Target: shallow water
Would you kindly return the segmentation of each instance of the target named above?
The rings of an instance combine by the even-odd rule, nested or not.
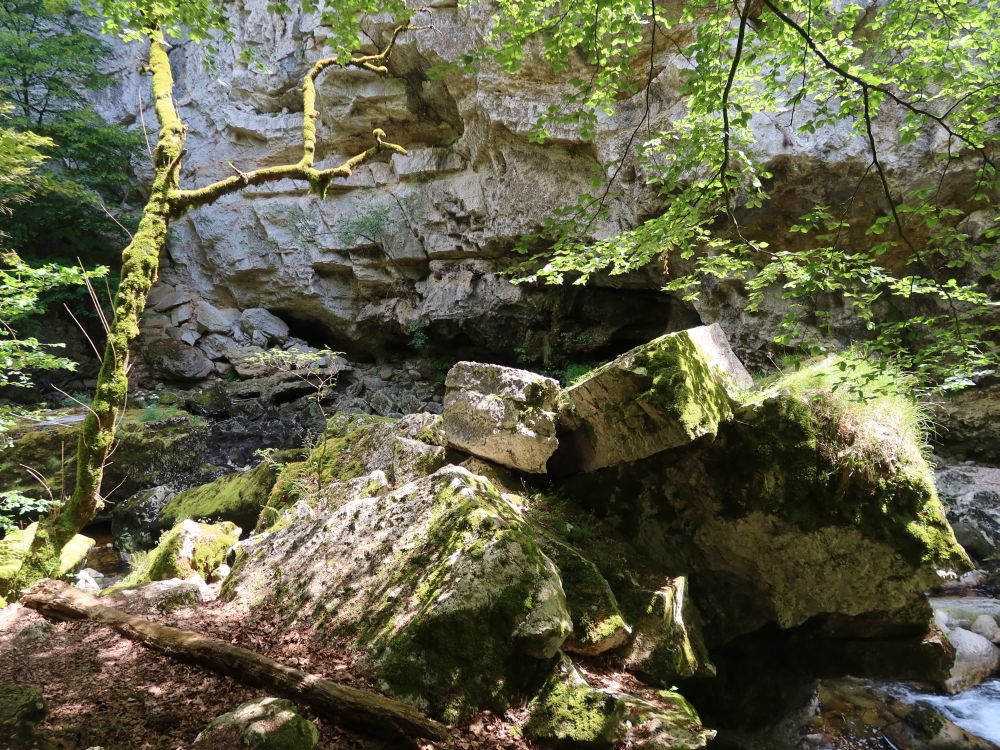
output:
[[[947,696],[928,694],[907,686],[898,686],[892,691],[907,702],[927,702],[956,724],[972,734],[1000,745],[1000,679],[991,679],[972,689],[953,696]]]

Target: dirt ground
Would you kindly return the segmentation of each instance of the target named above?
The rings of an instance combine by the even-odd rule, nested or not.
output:
[[[47,717],[39,727],[39,733],[62,750],[186,750],[209,721],[245,701],[268,694],[266,690],[248,687],[199,667],[190,666],[125,639],[107,627],[87,622],[50,623],[33,611],[16,604],[0,610],[0,681],[40,686],[50,709]],[[359,667],[355,653],[344,644],[328,644],[317,647],[299,631],[278,633],[270,622],[216,601],[163,614],[148,610],[139,601],[124,602],[116,597],[110,604],[155,621],[218,637],[334,680],[359,687],[373,688]],[[510,710],[502,717],[486,713],[455,729],[449,744],[418,743],[423,750],[439,749],[472,750],[486,749],[526,750],[531,746],[519,736],[526,712],[523,708]],[[303,711],[319,727],[319,748],[376,750],[404,746],[359,736]]]

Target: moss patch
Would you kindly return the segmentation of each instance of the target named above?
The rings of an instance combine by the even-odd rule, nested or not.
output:
[[[231,547],[239,540],[240,529],[231,522],[208,524],[185,520],[164,534],[156,548],[147,555],[139,566],[122,581],[103,592],[112,593],[117,590],[139,586],[153,581],[177,578],[186,579],[198,573],[204,579],[225,560]]]
[[[679,423],[690,438],[709,433],[714,434],[719,424],[732,416],[732,401],[720,377],[714,372],[689,336],[680,333],[667,335],[655,340],[642,349],[635,358],[635,366],[644,369],[652,379],[652,385],[638,400],[652,405],[673,417]]]
[[[934,487],[932,474],[922,454],[923,440],[913,429],[908,405],[895,398],[878,400],[859,411],[823,389],[805,394],[771,390],[761,401],[746,407],[726,429],[724,439],[712,462],[712,471],[721,478],[728,513],[739,516],[756,510],[789,520],[806,532],[832,525],[855,526],[866,537],[894,548],[912,565],[929,564],[967,568],[970,562],[956,541]]]
[[[32,544],[38,524],[34,523],[22,530],[9,533],[0,543],[0,586],[13,579],[20,567],[23,557]],[[57,577],[65,575],[81,567],[95,544],[95,540],[77,533],[63,548],[60,554],[60,563],[56,573]]]
[[[183,491],[170,500],[160,512],[158,520],[166,527],[172,526],[181,520],[188,519],[225,520],[234,522],[243,529],[255,526],[262,509],[266,504],[277,477],[277,471],[274,465],[265,462],[247,471],[228,475],[206,484]]]
[[[525,733],[531,738],[544,743],[570,744],[588,747],[611,747],[624,738],[627,709],[624,703],[613,696],[594,689],[584,682],[575,680],[572,673],[566,675],[566,670],[573,667],[560,666],[546,682],[530,704],[531,717],[525,727]]]

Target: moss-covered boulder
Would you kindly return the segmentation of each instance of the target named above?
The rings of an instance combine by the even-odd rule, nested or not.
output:
[[[380,492],[432,473],[445,464],[445,454],[440,416],[424,413],[405,416],[399,420],[364,414],[336,414],[328,422],[326,432],[303,460],[283,462],[284,456],[275,456],[277,463],[283,463],[256,527],[260,531],[278,522],[284,509],[291,507],[298,501],[318,502],[321,494],[329,505],[335,496],[350,497],[351,491],[344,492],[340,485],[379,472],[385,477],[385,485]]]
[[[450,370],[445,380],[446,392],[443,404],[444,429],[450,445],[471,454],[524,472],[545,473],[548,460],[557,447],[556,421],[559,393],[558,381],[533,373],[503,366],[473,362],[458,362]]]
[[[595,655],[614,649],[624,644],[630,634],[630,629],[619,609],[618,603],[608,583],[595,564],[569,545],[547,534],[540,533],[539,537],[544,551],[556,564],[560,572],[562,583],[573,625],[573,631],[563,646],[564,650],[582,654]]]
[[[253,750],[313,750],[318,740],[318,732],[315,726],[299,714],[294,704],[288,700],[270,697],[266,697],[247,702],[213,720],[195,739],[192,748],[202,750],[220,750],[224,748],[249,748]]]
[[[47,707],[40,688],[34,686],[4,683],[0,685],[0,746],[7,750],[47,750],[55,746],[35,736],[35,727],[46,715]]]
[[[0,590],[4,589],[7,582],[13,579],[21,565],[21,561],[32,543],[38,524],[34,522],[24,529],[10,532],[0,543]],[[56,575],[61,576],[77,571],[84,566],[88,555],[95,544],[95,540],[77,533],[61,551],[60,562]]]
[[[702,636],[700,615],[690,600],[686,577],[680,576],[670,580],[656,592],[637,588],[631,592],[626,608],[633,627],[633,635],[624,658],[624,664],[630,670],[643,675],[657,684],[671,684],[678,679],[715,676],[715,670]]]
[[[607,748],[620,745],[641,750],[695,750],[705,747],[714,737],[716,732],[704,728],[696,711],[680,694],[668,691],[656,691],[643,698],[613,690],[592,687],[569,660],[564,656],[529,705],[530,717],[525,727],[525,735],[545,746]]]
[[[455,719],[482,708],[502,709],[513,692],[551,659],[572,629],[558,569],[544,552],[513,496],[502,494],[486,479],[454,466],[446,466],[433,474],[376,497],[359,496],[320,507],[276,530],[253,537],[240,545],[235,565],[223,588],[223,596],[259,608],[270,607],[286,622],[308,622],[322,634],[352,634],[367,653],[379,681],[389,693],[413,702],[437,716]]]
[[[931,615],[922,593],[936,585],[940,569],[965,569],[970,564],[946,520],[922,451],[924,444],[913,404],[904,397],[874,391],[866,402],[854,402],[848,388],[832,388],[828,371],[840,372],[836,363],[825,363],[764,390],[721,426],[714,441],[704,441],[572,480],[569,494],[615,524],[634,544],[668,571],[688,571],[710,642],[724,642],[772,623],[787,629],[817,618],[837,637],[884,637],[925,632]]]
[[[733,395],[752,384],[752,379],[732,352],[724,334],[718,324],[665,335],[626,353],[590,373],[586,378],[565,392],[560,417],[560,448],[556,460],[560,472],[589,471],[645,458],[665,450],[685,445],[702,436],[716,433],[720,424],[732,417],[734,403]]]
[[[264,462],[248,470],[224,476],[209,483],[185,490],[175,495],[162,507],[157,517],[157,525],[168,528],[185,519],[195,519],[215,521],[230,521],[242,528],[254,528],[262,509],[266,504],[277,477],[277,470],[275,464]]]
[[[212,524],[184,520],[163,535],[157,546],[142,559],[135,569],[121,582],[105,590],[107,594],[121,589],[139,586],[150,582],[171,579],[184,579],[197,575],[206,580],[214,569],[225,561],[232,547],[238,542],[241,531],[234,523],[226,522]]]

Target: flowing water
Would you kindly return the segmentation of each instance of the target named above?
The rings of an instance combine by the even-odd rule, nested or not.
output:
[[[972,734],[1000,745],[1000,679],[991,679],[970,690],[951,696],[928,694],[911,687],[903,685],[896,686],[892,691],[903,700],[914,703],[928,703],[956,724]]]

